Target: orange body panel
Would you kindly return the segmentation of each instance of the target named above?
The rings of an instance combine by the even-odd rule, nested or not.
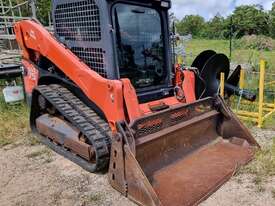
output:
[[[185,70],[184,72],[183,70],[184,79],[182,84],[182,88],[184,92],[186,103],[192,103],[196,101],[195,90],[195,76],[193,71],[191,71]]]
[[[181,86],[182,82],[182,75],[181,66],[178,64],[176,64],[175,67],[175,82],[174,82],[176,86]]]
[[[151,109],[150,108],[150,107],[158,105],[164,105],[162,104],[170,106],[177,105],[179,104],[179,101],[174,97],[167,97],[169,98],[165,98],[160,100],[153,101],[148,103],[141,104],[139,105],[140,111],[143,113],[141,114],[147,115],[152,113]]]
[[[121,79],[121,80],[123,83],[123,93],[125,101],[125,103],[127,110],[128,119],[131,121],[132,121],[138,118],[142,115],[143,115],[142,111],[139,108],[139,104],[135,89],[134,88],[131,83],[129,79]]]
[[[193,71],[187,70],[183,70],[179,64],[178,63],[175,67],[175,85],[183,91],[184,95],[184,102],[188,103],[192,103],[196,101],[195,90],[195,75]]]
[[[98,106],[104,113],[113,129],[115,122],[120,121],[125,119],[123,107],[123,99],[122,82],[118,80],[109,80],[102,77],[92,70],[77,57],[72,52],[59,42],[42,26],[35,22],[30,20],[26,20],[15,24],[14,29],[16,34],[16,38],[20,46],[23,50],[23,58],[29,60],[29,51],[30,49],[37,52],[51,61],[67,75],[74,83],[78,85],[88,98]]]
[[[23,59],[22,62],[22,63],[24,67],[24,80],[25,90],[27,94],[31,94],[33,90],[37,85],[38,84],[39,72],[35,67],[34,65],[27,61]]]

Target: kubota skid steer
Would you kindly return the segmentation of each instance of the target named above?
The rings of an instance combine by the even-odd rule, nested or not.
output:
[[[232,176],[237,169],[252,159],[254,150],[258,145],[247,129],[240,122],[217,94],[218,88],[217,72],[230,64],[224,55],[214,54],[204,68],[185,68],[179,65],[173,65],[168,20],[168,10],[171,5],[170,0],[52,0],[55,36],[52,35],[37,22],[30,20],[20,21],[14,25],[17,41],[22,49],[23,57],[25,89],[31,106],[31,115],[30,120],[33,131],[39,134],[41,141],[58,153],[68,158],[90,172],[100,172],[107,168],[111,185],[123,194],[140,205],[153,206],[169,206],[196,205],[205,199]],[[205,77],[211,72],[215,75],[214,82],[207,82]]]

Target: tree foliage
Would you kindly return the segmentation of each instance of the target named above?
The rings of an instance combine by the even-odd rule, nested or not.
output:
[[[205,28],[204,35],[203,37],[207,37],[211,39],[219,39],[224,37],[228,35],[228,28],[230,27],[229,23],[228,25],[225,18],[224,18],[219,14],[218,14],[210,21],[206,22],[206,26],[203,28]]]
[[[49,18],[51,10],[51,0],[28,0],[28,1],[28,3],[23,6],[16,8],[9,10],[8,11],[5,15],[8,16],[14,16],[12,15],[18,16],[22,15],[23,16],[31,16],[32,14],[30,5],[31,1],[34,1],[36,8],[36,13],[38,18],[42,24],[47,25],[48,25],[49,21]],[[12,6],[14,6],[20,4],[25,3],[27,0],[2,0],[4,6],[10,6],[10,2]],[[18,8],[19,8],[21,9],[19,10]]]
[[[246,35],[263,35],[275,38],[275,0],[272,7],[271,11],[265,11],[261,5],[247,5],[236,7],[232,14],[227,17],[224,17],[218,14],[211,19],[207,21],[202,17],[198,15],[189,15],[185,16],[182,20],[175,21],[176,23],[177,32],[182,35],[192,34],[196,38],[222,39],[226,39],[230,37],[231,31],[235,37],[240,38]],[[37,11],[37,16],[41,23],[48,26],[51,9],[51,0],[34,0],[36,5]],[[26,17],[30,12],[30,8],[26,7],[21,11]],[[24,2],[27,0],[11,0],[13,5]],[[7,0],[2,0],[5,5],[8,5],[9,1]],[[170,16],[174,16],[172,13]]]
[[[275,38],[275,1],[271,10],[266,12],[261,5],[247,5],[236,7],[232,14],[225,18],[218,14],[213,18],[208,21],[204,21],[203,17],[191,15],[185,17],[177,23],[176,27],[178,32],[182,35],[191,34],[195,37],[201,38],[202,37],[212,39],[224,39],[229,38],[231,31],[235,37],[240,38],[246,35],[262,35],[269,36]]]
[[[198,15],[188,15],[184,17],[183,20],[177,23],[177,29],[182,33],[190,34],[190,33],[194,35],[195,36],[200,36],[202,35],[203,27],[205,26],[205,22],[204,18]]]
[[[254,6],[241,6],[236,8],[232,16],[234,21],[234,28],[237,32],[237,36],[240,37],[246,35],[251,35],[253,34],[258,35],[262,34],[263,35],[268,35],[269,33],[268,20],[269,16],[267,15],[269,14],[264,11],[262,6],[256,5]]]
[[[275,1],[272,6],[272,8],[270,12],[270,24],[269,22],[270,28],[270,36],[273,38],[275,38]]]
[[[48,25],[49,21],[49,18],[51,14],[50,15],[51,9],[51,1],[49,0],[36,0],[37,14],[38,19],[40,20],[42,24]]]

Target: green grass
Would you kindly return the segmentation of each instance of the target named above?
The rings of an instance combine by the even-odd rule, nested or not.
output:
[[[43,148],[43,149],[33,152],[27,155],[27,158],[34,158],[44,155],[44,154],[49,155],[50,155],[50,150],[46,148]]]
[[[234,42],[233,40],[232,62],[239,64],[249,63],[255,66],[258,66],[260,58],[261,59],[262,58],[267,61],[268,68],[267,72],[274,72],[275,74],[275,51],[259,51],[251,49],[234,49]],[[210,40],[194,39],[187,43],[186,44],[186,51],[188,56],[186,62],[187,60],[187,65],[191,65],[195,57],[201,52],[205,50],[211,49],[214,50],[219,53],[225,53],[228,57],[230,52],[229,49],[229,41],[227,40]]]
[[[105,199],[103,194],[95,193],[90,193],[92,194],[85,195],[83,198],[83,205],[101,205],[102,201],[103,200]]]
[[[260,193],[265,191],[266,189],[265,185],[268,180],[269,182],[269,178],[275,176],[275,136],[273,139],[273,143],[264,147],[257,151],[255,158],[251,163],[241,169],[238,173],[239,174],[248,174],[253,175],[253,177],[252,181],[255,185],[255,190]],[[271,192],[274,199],[275,199],[275,187]],[[237,181],[240,182],[242,177],[237,175]]]
[[[0,148],[13,143],[14,142],[10,139],[8,139],[3,137],[1,138],[0,139]]]
[[[273,143],[270,145],[266,146],[257,152],[255,158],[249,165],[242,169],[244,170],[240,171],[243,172],[255,175],[255,179],[254,180],[255,184],[258,184],[262,182],[262,180],[266,178],[266,177],[275,176],[275,136],[273,139]]]
[[[268,128],[275,130],[275,113],[274,115],[269,117],[265,122],[265,127]]]
[[[232,62],[236,64],[247,64],[251,65],[254,71],[259,71],[259,63],[260,59],[264,59],[267,63],[266,72],[275,74],[275,51],[258,51],[254,49],[238,49],[234,48],[234,42],[233,40]],[[211,49],[216,51],[218,53],[223,53],[229,56],[229,40],[210,40],[194,39],[185,44],[187,56],[186,61],[186,65],[191,65],[195,57],[200,53],[205,50]],[[253,91],[257,93],[258,91],[259,75],[255,74],[247,73],[246,76],[245,88]],[[238,97],[236,97],[231,99],[231,108],[236,109],[253,112],[258,112],[258,107],[254,105],[250,104],[241,104],[238,108]],[[275,129],[275,114],[265,121],[265,128]],[[265,102],[269,103],[273,103],[275,101],[274,96],[270,95],[265,95]],[[266,75],[266,82],[274,81],[275,77],[270,75]],[[268,87],[265,89],[275,92],[275,85]],[[254,123],[247,122],[248,125],[253,126],[256,124]],[[258,100],[255,101],[258,102]]]
[[[33,146],[37,145],[41,143],[37,137],[38,136],[36,136],[33,134],[29,134],[28,137],[27,136],[24,140],[25,145],[32,146]]]
[[[91,194],[88,199],[89,199],[89,202],[93,202],[96,203],[101,201],[102,200],[102,196],[104,195],[100,194],[96,193],[98,194]]]
[[[0,130],[0,147],[9,144],[11,144],[19,140],[26,138],[30,132],[28,120],[29,119],[28,117],[29,111],[27,107],[24,103],[20,103],[13,105],[9,105],[5,103],[2,94],[0,96],[0,125],[1,123]]]
[[[44,160],[41,162],[45,163],[49,163],[53,161],[51,150],[47,148],[43,148],[37,151],[35,151],[25,156],[28,158],[31,159],[39,159]]]

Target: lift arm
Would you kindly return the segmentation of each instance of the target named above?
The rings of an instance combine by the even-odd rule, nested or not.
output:
[[[122,82],[118,80],[109,80],[102,77],[85,64],[67,48],[56,40],[44,27],[32,20],[24,20],[15,24],[14,29],[16,34],[16,38],[23,51],[23,58],[32,63],[32,56],[44,56],[56,66],[82,90],[88,98],[100,108],[104,112],[106,117],[111,125],[115,125],[115,122],[120,121],[125,119],[123,108],[123,92],[122,88],[123,86]]]

